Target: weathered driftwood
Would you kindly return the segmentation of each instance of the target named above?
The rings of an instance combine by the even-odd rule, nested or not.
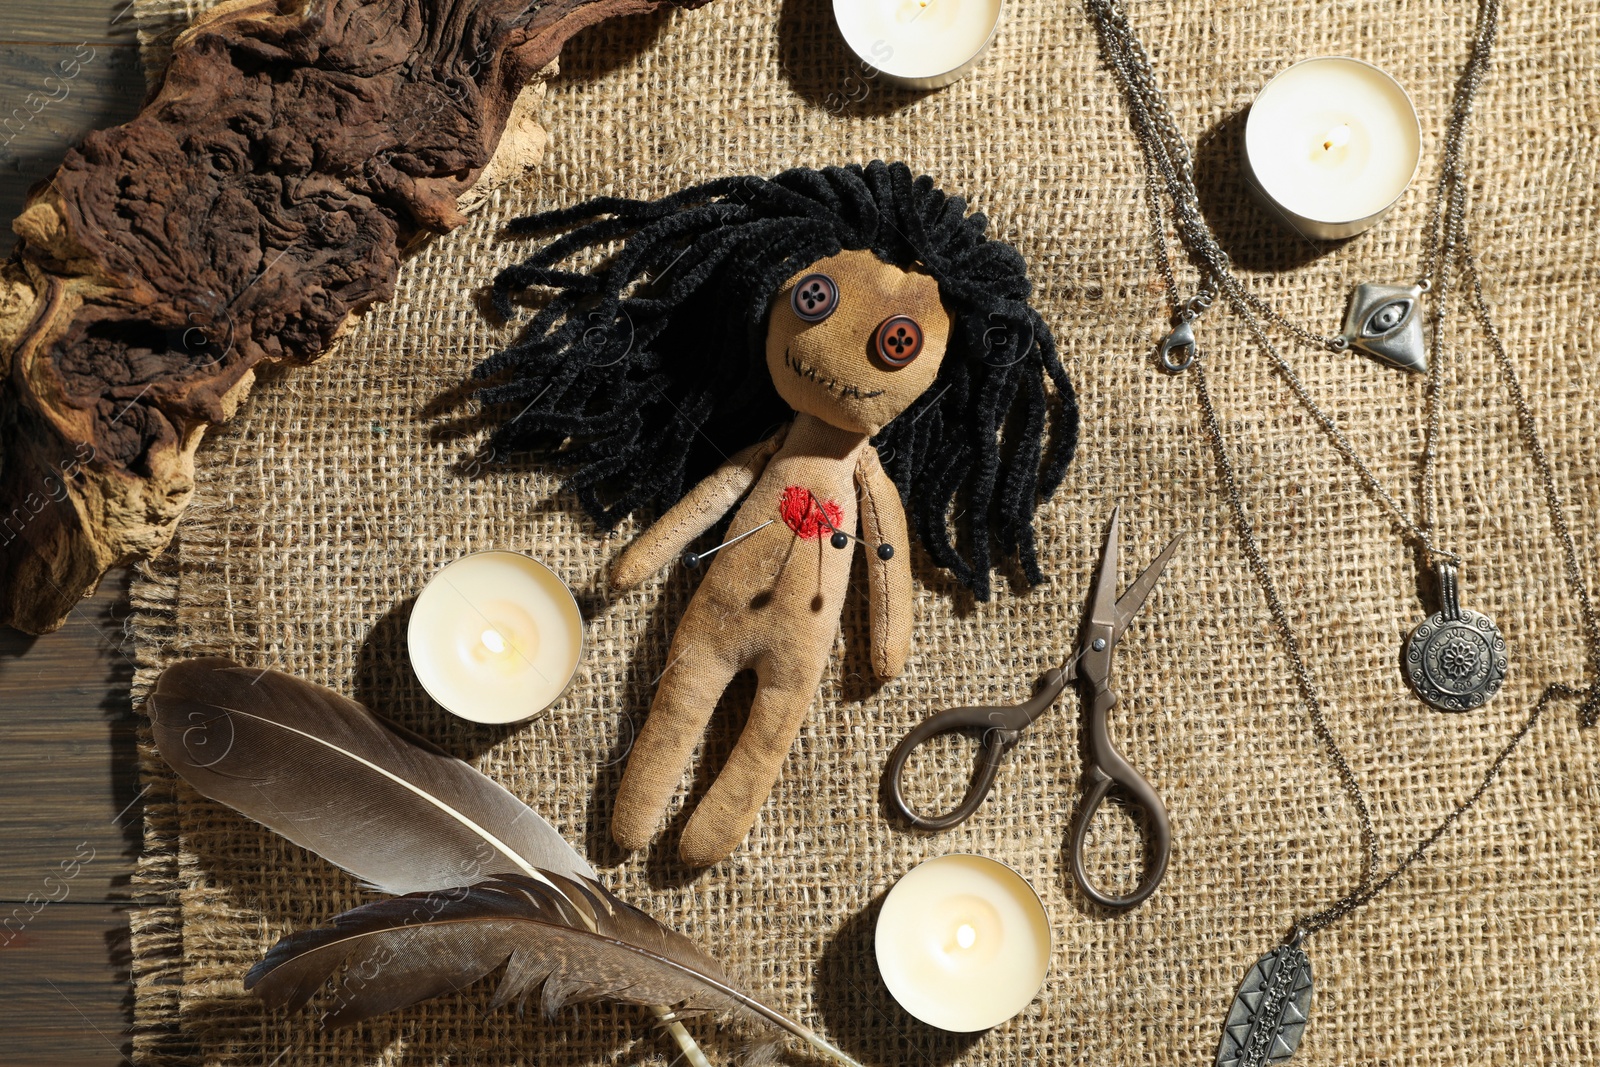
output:
[[[155,554],[167,544],[193,490],[194,452],[206,427],[233,414],[262,363],[311,361],[324,351],[354,317],[392,294],[402,251],[421,235],[447,231],[463,221],[457,202],[488,166],[520,92],[577,30],[607,18],[706,0],[232,0],[204,15],[179,40],[161,88],[134,121],[90,135],[33,194],[13,226],[22,240],[0,279],[0,621],[34,633],[54,629],[110,566]]]

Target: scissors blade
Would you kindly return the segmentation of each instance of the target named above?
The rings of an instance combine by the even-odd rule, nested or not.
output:
[[[1116,587],[1118,568],[1118,553],[1120,504],[1112,511],[1106,534],[1100,563],[1095,577],[1089,607],[1088,620],[1092,626],[1116,627],[1117,621]]]
[[[1114,630],[1118,639],[1141,609],[1174,554],[1186,531],[1180,531],[1170,541],[1154,561],[1150,563],[1116,602]]]

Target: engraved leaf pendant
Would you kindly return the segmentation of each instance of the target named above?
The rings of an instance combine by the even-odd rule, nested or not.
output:
[[[1311,964],[1305,952],[1296,945],[1279,945],[1250,968],[1239,989],[1226,1019],[1215,1067],[1259,1067],[1286,1062],[1293,1056],[1306,1026],[1313,992]]]

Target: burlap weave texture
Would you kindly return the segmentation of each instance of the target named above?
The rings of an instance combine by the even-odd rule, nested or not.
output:
[[[332,685],[477,763],[562,828],[621,895],[676,925],[868,1064],[1209,1064],[1237,979],[1293,922],[1349,889],[1359,861],[1358,823],[1310,726],[1227,510],[1190,379],[1160,375],[1149,356],[1166,316],[1147,229],[1138,151],[1080,5],[1016,0],[983,66],[946,91],[908,94],[867,78],[842,49],[824,0],[722,1],[692,14],[606,25],[572,42],[543,109],[552,140],[538,180],[496,194],[463,229],[426,247],[404,270],[399,291],[315,367],[266,377],[240,415],[201,449],[198,496],[175,549],[143,587],[143,687],[170,658],[214,651]],[[915,548],[916,628],[905,674],[875,691],[867,658],[868,606],[858,567],[834,661],[777,789],[742,850],[698,876],[675,862],[680,816],[653,850],[625,859],[609,840],[610,800],[696,577],[678,569],[620,599],[605,593],[605,570],[638,526],[602,538],[543,471],[474,465],[479,429],[457,386],[473,365],[516,331],[486,317],[477,290],[527,248],[497,232],[509,217],[603,193],[656,197],[709,176],[896,157],[970,198],[1025,255],[1080,396],[1084,442],[1064,488],[1038,517],[1044,588],[1002,582],[994,602],[974,605]],[[1424,610],[1398,533],[1229,315],[1212,312],[1198,333],[1255,526],[1392,862],[1467,794],[1546,682],[1583,675],[1577,617],[1538,482],[1490,351],[1457,313],[1448,351],[1440,535],[1464,553],[1463,600],[1499,622],[1514,655],[1506,687],[1489,709],[1454,717],[1428,711],[1403,687],[1397,648]],[[1261,3],[1148,0],[1130,8],[1190,140],[1208,213],[1238,266],[1290,317],[1330,332],[1355,282],[1413,280],[1445,119],[1475,12],[1456,2]],[[1600,789],[1595,734],[1579,731],[1571,704],[1556,704],[1478,807],[1399,885],[1310,943],[1318,990],[1299,1064],[1376,1065],[1600,1063]],[[144,889],[172,902],[135,915],[138,1051],[143,1064],[666,1064],[674,1052],[637,1011],[593,1006],[544,1020],[486,1011],[491,984],[335,1035],[263,1009],[240,988],[242,974],[276,938],[365,899],[348,876],[181,787],[152,753]],[[1495,310],[1541,422],[1591,582],[1598,578],[1591,293],[1600,287],[1596,139],[1600,8],[1540,0],[1506,7],[1499,58],[1475,116],[1470,224]],[[1073,888],[1063,849],[1079,772],[1075,698],[1034,725],[975,819],[942,835],[909,834],[884,818],[877,776],[909,726],[940,706],[1018,701],[1069,649],[1109,507],[1123,504],[1124,583],[1181,526],[1192,533],[1119,652],[1114,735],[1167,801],[1177,847],[1161,892],[1130,915],[1098,913]],[[1272,72],[1314,54],[1355,54],[1391,71],[1417,100],[1427,138],[1421,178],[1374,232],[1318,247],[1282,232],[1244,197],[1237,167],[1242,110]],[[872,923],[884,892],[922,857],[976,851],[1013,863],[1044,896],[1057,942],[1047,988],[1022,1017],[981,1037],[946,1035],[908,1019],[886,994],[872,960]],[[405,663],[409,603],[439,565],[488,546],[531,551],[565,576],[585,604],[589,648],[577,686],[543,719],[516,729],[469,728],[427,701]],[[1424,383],[1356,357],[1295,351],[1292,362],[1403,503],[1414,502]],[[932,750],[907,771],[917,804],[952,805],[966,784],[971,741]],[[725,759],[751,688],[737,683],[707,738],[706,766]],[[1125,819],[1095,835],[1095,855],[1109,878],[1138,845]]]

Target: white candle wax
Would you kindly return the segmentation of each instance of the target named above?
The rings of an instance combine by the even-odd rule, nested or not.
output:
[[[834,17],[848,46],[866,63],[889,78],[915,88],[937,88],[954,81],[969,71],[986,49],[998,26],[1003,0],[834,0]]]
[[[930,1025],[953,1032],[973,1032],[995,1026],[1015,1016],[1034,1000],[1043,984],[1051,952],[1051,933],[1043,904],[1027,881],[1003,863],[977,855],[953,854],[926,861],[905,875],[885,897],[875,929],[875,949],[880,973],[891,994],[909,1014]]]
[[[1416,173],[1421,155],[1421,133],[1416,111],[1404,89],[1385,72],[1363,61],[1341,57],[1320,57],[1296,63],[1274,77],[1257,96],[1248,114],[1244,142],[1246,172],[1256,192],[1290,225],[1309,236],[1327,239],[1351,236],[1370,227],[1403,193]]]
[[[486,551],[469,555],[441,569],[417,597],[408,626],[408,647],[414,672],[431,697],[452,713],[475,722],[504,723],[523,721],[550,706],[566,689],[575,672],[582,647],[582,618],[569,588],[543,564],[517,552]]]

